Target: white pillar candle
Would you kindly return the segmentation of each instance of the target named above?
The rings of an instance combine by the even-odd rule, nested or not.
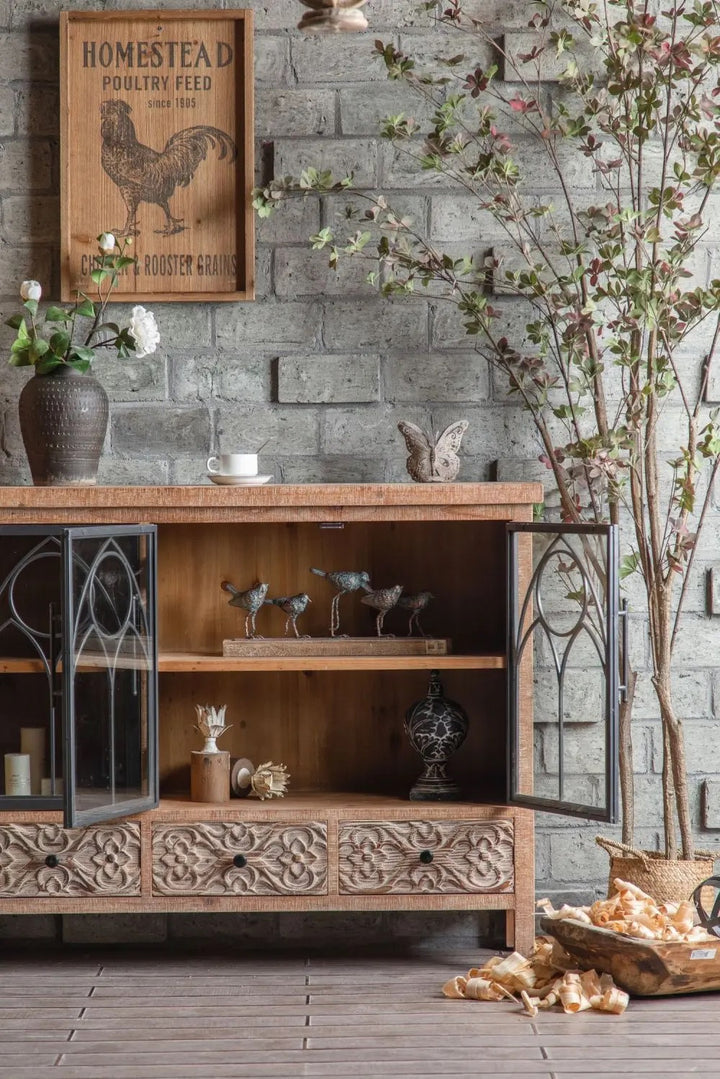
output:
[[[30,755],[31,792],[34,795],[41,795],[41,780],[46,770],[45,755],[46,729],[42,727],[22,727],[20,731],[20,747],[21,753]]]
[[[45,777],[41,781],[41,792],[42,796],[52,796],[52,783],[51,778]],[[63,779],[56,777],[55,782],[55,796],[59,796],[63,795]]]
[[[30,755],[26,753],[9,753],[4,755],[5,775],[5,796],[27,796],[31,795]]]

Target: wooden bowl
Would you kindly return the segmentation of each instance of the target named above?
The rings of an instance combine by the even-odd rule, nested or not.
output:
[[[660,996],[720,990],[720,939],[698,943],[647,941],[621,935],[611,931],[570,919],[554,920],[544,917],[540,920],[541,932],[556,939],[582,969],[593,969],[611,974],[616,984],[633,996]]]

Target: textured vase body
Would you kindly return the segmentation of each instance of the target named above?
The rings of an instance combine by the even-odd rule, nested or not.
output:
[[[447,761],[463,742],[467,734],[469,723],[467,714],[457,703],[445,698],[437,671],[432,671],[427,696],[410,707],[405,718],[405,729],[411,744],[421,757],[425,766],[425,770],[409,792],[410,800],[451,800],[461,798],[460,787],[447,776]]]
[[[108,421],[108,399],[104,388],[93,376],[80,373],[69,367],[61,367],[51,375],[35,376],[27,382],[20,395],[19,412],[21,432],[34,483],[38,486],[70,485],[83,486],[95,484]]]

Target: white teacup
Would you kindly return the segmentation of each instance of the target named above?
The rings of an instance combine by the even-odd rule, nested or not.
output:
[[[211,456],[207,461],[207,469],[210,474],[243,477],[252,477],[258,475],[258,453],[228,453]]]

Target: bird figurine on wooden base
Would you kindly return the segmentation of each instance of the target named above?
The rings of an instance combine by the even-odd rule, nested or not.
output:
[[[360,598],[362,603],[377,610],[376,627],[378,637],[394,635],[390,634],[383,634],[382,630],[384,619],[389,610],[396,606],[403,590],[403,585],[397,585],[389,588],[376,590],[366,590],[366,595]]]
[[[397,602],[397,607],[410,613],[407,636],[413,636],[413,623],[422,637],[427,636],[424,632],[420,623],[419,616],[425,609],[431,600],[435,598],[431,592],[427,591],[423,591],[412,595],[402,595]]]
[[[309,572],[328,579],[337,588],[337,594],[332,598],[331,610],[330,636],[335,637],[338,632],[340,623],[339,608],[339,601],[341,596],[362,589],[370,592],[371,586],[369,574],[365,571],[338,571],[328,572],[312,567]]]
[[[247,639],[254,639],[258,637],[255,622],[257,613],[263,605],[269,588],[268,583],[257,582],[253,587],[245,591],[240,591],[228,581],[221,581],[221,588],[232,595],[228,602],[230,606],[239,607],[246,610],[245,625],[245,634]]]
[[[301,593],[287,597],[277,597],[264,600],[265,605],[274,605],[281,609],[286,615],[285,632],[287,636],[289,627],[292,626],[296,638],[304,637],[307,638],[308,634],[300,635],[296,623],[298,618],[306,609],[308,603],[313,602],[307,593]]]

